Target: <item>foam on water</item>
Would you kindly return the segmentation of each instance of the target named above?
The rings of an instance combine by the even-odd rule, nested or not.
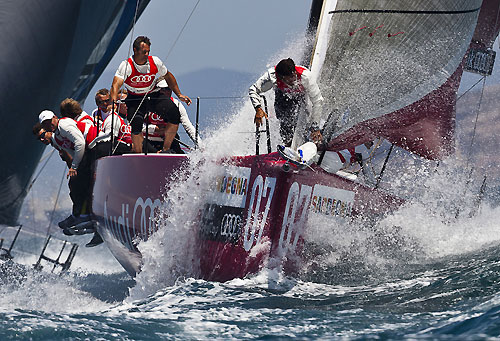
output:
[[[143,257],[143,267],[141,273],[136,277],[138,285],[131,290],[131,299],[142,298],[151,294],[166,285],[174,283],[179,276],[193,277],[197,274],[197,263],[195,259],[195,246],[196,234],[193,227],[196,222],[207,191],[219,168],[218,164],[225,158],[236,155],[249,155],[255,153],[255,125],[253,121],[255,111],[249,100],[245,100],[235,104],[231,112],[223,113],[218,124],[207,131],[200,150],[190,153],[189,164],[185,169],[174,176],[171,187],[168,192],[168,198],[164,198],[165,205],[157,220],[159,231],[148,240],[139,244],[139,249]],[[301,40],[293,43],[288,48],[281,52],[281,57],[276,56],[272,61],[289,56],[297,59],[302,51],[297,47],[303,44]],[[278,122],[271,114],[270,123],[272,141],[274,145],[281,143],[277,138],[279,131]],[[263,138],[261,144],[261,149],[265,148]]]
[[[18,310],[30,310],[47,312],[70,313],[85,313],[102,310],[110,306],[87,293],[79,289],[74,278],[70,277],[60,277],[56,275],[40,272],[30,269],[24,269],[13,266],[11,274],[10,270],[2,271],[2,284],[0,287],[0,310],[3,312]]]

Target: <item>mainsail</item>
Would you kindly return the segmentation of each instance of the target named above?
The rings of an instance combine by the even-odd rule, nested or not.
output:
[[[40,111],[47,108],[56,112],[60,101],[66,97],[72,97],[82,102],[132,27],[135,15],[139,16],[150,0],[71,0],[17,0],[0,2],[0,41],[4,47],[0,52],[0,103],[0,125],[5,128],[0,138],[0,143],[4,148],[0,155],[0,224],[16,224],[21,206],[29,188],[31,178],[44,149],[43,145],[34,138],[31,129]]]
[[[482,0],[443,0],[439,1],[425,0],[408,1],[388,0],[340,0],[325,2],[318,30],[318,38],[311,68],[316,75],[325,100],[325,118],[330,141],[327,149],[336,150],[357,145],[381,136],[398,145],[424,157],[436,159],[448,154],[453,148],[455,98],[462,72],[461,65],[470,43],[482,4]],[[321,37],[327,37],[326,41],[321,42]]]

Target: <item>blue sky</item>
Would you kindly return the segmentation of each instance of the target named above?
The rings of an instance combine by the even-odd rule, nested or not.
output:
[[[271,57],[299,35],[303,34],[306,28],[311,4],[311,0],[201,0],[167,60],[167,56],[178,35],[198,0],[175,1],[171,0],[152,0],[134,27],[133,36],[146,35],[152,40],[151,54],[160,57],[171,71],[178,79],[182,91],[182,74],[206,68],[216,68],[251,73],[257,76],[263,73]],[[101,84],[111,84],[112,80],[108,77],[110,71],[115,72],[120,62],[129,56],[130,33],[109,64],[104,74],[105,79],[100,79],[86,101],[85,110],[91,110],[94,106],[94,94]]]

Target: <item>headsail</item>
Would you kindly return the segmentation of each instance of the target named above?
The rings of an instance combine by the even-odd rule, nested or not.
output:
[[[313,56],[312,71],[318,74],[318,80],[325,99],[325,109],[334,113],[327,122],[330,127],[335,126],[328,149],[336,150],[366,142],[377,136],[382,136],[394,143],[427,158],[439,158],[451,151],[453,139],[455,96],[462,72],[460,66],[473,35],[482,1],[478,0],[444,0],[440,1],[420,0],[405,2],[394,0],[339,0],[325,3],[318,34],[323,34],[324,22],[329,20],[327,50],[321,51],[319,42]],[[335,9],[331,9],[332,3],[336,3]]]

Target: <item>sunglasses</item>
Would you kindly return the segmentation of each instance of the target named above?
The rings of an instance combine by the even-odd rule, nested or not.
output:
[[[45,131],[41,133],[38,137],[39,141],[40,140],[44,139],[47,132]]]

